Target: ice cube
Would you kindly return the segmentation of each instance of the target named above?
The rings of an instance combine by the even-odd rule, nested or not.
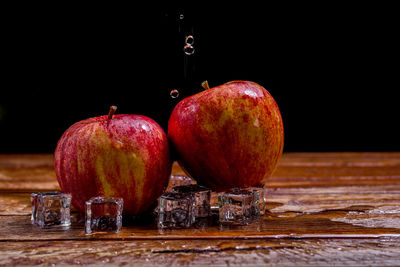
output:
[[[210,200],[211,196],[211,190],[203,186],[202,186],[195,184],[190,184],[192,185],[187,185],[177,186],[173,188],[173,192],[185,193],[192,194],[193,199],[194,203],[193,202],[194,208],[194,214],[196,218],[208,217],[211,216]]]
[[[212,190],[211,195],[210,204],[211,210],[213,214],[218,214],[219,210],[218,195],[218,193],[213,191]]]
[[[123,198],[105,197],[94,197],[87,201],[86,202],[85,232],[86,234],[99,233],[117,233],[120,229],[122,225]]]
[[[37,212],[39,204],[38,203],[38,195],[41,193],[32,193],[31,196],[32,211],[31,216],[31,220],[32,224],[36,224],[37,218]]]
[[[168,228],[185,228],[189,227],[193,224],[195,220],[193,200],[192,194],[175,192],[167,192],[162,195],[158,200],[158,208],[157,223],[158,227],[163,229]]]
[[[266,191],[265,186],[260,186],[256,187],[250,187],[245,189],[254,191],[255,195],[254,204],[254,208],[259,210],[258,211],[259,215],[263,216],[265,214],[266,204]],[[259,206],[257,209],[257,205]]]
[[[219,209],[219,220],[221,224],[232,224],[245,225],[259,219],[259,208],[256,203],[259,196],[256,190],[248,190],[236,188],[223,192],[218,195]]]
[[[45,228],[55,226],[64,226],[62,227],[70,226],[70,213],[71,195],[56,191],[54,192],[47,192],[31,193],[32,212],[31,219],[32,224],[38,225],[42,228]]]
[[[182,175],[170,175],[169,183],[167,188],[166,191],[167,192],[171,192],[174,187],[179,186],[187,185],[196,184],[196,181],[193,179],[189,177]]]

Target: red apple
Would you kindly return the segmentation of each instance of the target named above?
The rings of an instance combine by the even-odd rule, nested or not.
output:
[[[184,99],[178,103],[172,113],[168,123],[168,135],[177,152],[180,165],[187,173],[200,183],[209,187],[216,191],[220,191],[235,187],[246,187],[264,184],[275,169],[283,151],[284,135],[282,118],[277,104],[265,88],[253,82],[247,81],[234,81],[209,89]]]
[[[137,115],[113,115],[113,109],[110,109],[110,115],[91,118],[73,124],[62,136],[55,151],[55,171],[60,186],[63,192],[72,193],[72,204],[80,211],[84,211],[85,201],[95,196],[116,197],[122,197],[124,201],[124,214],[137,215],[148,210],[162,193],[167,185],[171,169],[171,163],[167,136],[161,127],[154,121],[148,117]]]

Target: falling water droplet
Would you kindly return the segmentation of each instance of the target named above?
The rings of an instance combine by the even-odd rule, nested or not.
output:
[[[186,55],[193,55],[195,50],[193,46],[189,44],[187,44],[185,45],[183,50]]]
[[[193,45],[194,43],[194,37],[191,35],[189,35],[185,37],[185,43],[189,45]]]
[[[175,89],[174,89],[170,91],[170,97],[175,99],[175,98],[179,97],[179,91]]]

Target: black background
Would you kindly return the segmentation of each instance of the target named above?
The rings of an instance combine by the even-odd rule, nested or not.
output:
[[[89,117],[107,114],[110,105],[118,105],[118,113],[142,114],[153,118],[166,129],[169,115],[174,105],[183,98],[200,91],[200,83],[207,79],[211,87],[233,80],[251,80],[264,86],[272,95],[280,107],[285,127],[285,151],[399,151],[399,108],[397,94],[399,87],[398,17],[393,6],[356,4],[286,5],[241,6],[219,9],[212,6],[188,8],[149,8],[118,6],[56,6],[52,7],[20,6],[3,9],[7,15],[2,26],[2,73],[0,92],[0,153],[32,153],[53,152],[58,140],[66,129],[75,122]],[[194,36],[195,53],[189,57],[183,53],[184,39],[189,34]],[[169,93],[172,89],[178,89],[181,95],[176,99],[170,98]]]

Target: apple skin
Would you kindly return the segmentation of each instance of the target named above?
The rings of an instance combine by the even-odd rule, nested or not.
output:
[[[242,188],[262,185],[274,171],[282,154],[284,141],[284,134],[282,118],[278,107],[275,101],[266,89],[256,83],[248,81],[233,81],[204,91],[184,99],[177,104],[170,117],[168,124],[168,135],[177,153],[179,163],[186,173],[202,184],[216,191],[221,191],[236,187]]]
[[[163,192],[167,185],[172,166],[170,158],[168,139],[162,128],[154,121],[148,117],[137,115],[122,115],[115,115],[109,120],[104,116],[87,119],[73,124],[62,136],[57,145],[55,152],[55,172],[62,191],[72,195],[72,203],[79,211],[83,212],[85,208],[85,201],[95,196],[116,197],[122,197],[124,201],[124,214],[135,215],[143,213],[151,208],[157,199]]]

